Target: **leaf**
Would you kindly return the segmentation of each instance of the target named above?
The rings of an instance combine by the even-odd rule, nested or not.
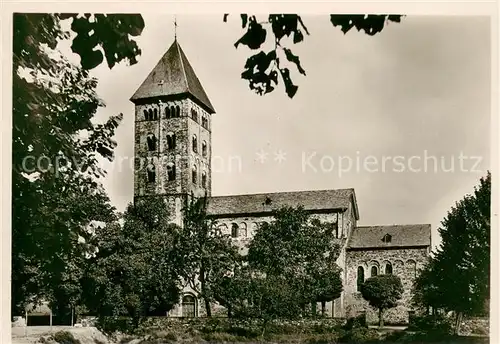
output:
[[[301,67],[299,57],[293,54],[290,49],[284,48],[285,54],[288,60],[288,61],[292,62],[296,64],[297,68],[301,74],[306,75],[305,70]]]
[[[297,86],[293,84],[292,80],[290,79],[289,70],[286,68],[280,69],[280,71],[285,87],[286,92],[289,97],[292,98],[294,97],[298,89],[298,87]]]
[[[245,28],[247,24],[248,19],[248,15],[246,14],[241,14],[240,17],[241,15],[242,24],[242,28]]]
[[[384,27],[385,23],[389,21],[400,22],[402,15],[330,15],[330,20],[333,26],[340,26],[341,30],[345,34],[354,27],[359,31],[363,30],[366,34],[371,35],[381,32]]]
[[[262,25],[254,21],[251,21],[248,27],[247,32],[233,45],[237,48],[240,43],[247,46],[251,49],[256,50],[254,49],[259,49],[261,45],[265,42],[267,32],[262,26]]]

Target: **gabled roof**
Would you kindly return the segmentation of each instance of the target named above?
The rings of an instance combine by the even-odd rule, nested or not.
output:
[[[271,212],[285,206],[295,207],[301,205],[306,210],[338,210],[348,208],[350,203],[355,203],[354,189],[338,189],[336,190],[299,191],[289,192],[267,193],[221,196],[211,197],[208,202],[207,213],[213,216],[219,215],[267,213]],[[355,215],[358,219],[357,209],[357,205],[353,204],[356,213]]]
[[[135,103],[138,99],[185,94],[188,94],[195,98],[209,113],[216,113],[191,65],[188,60],[176,39],[134,94],[130,100]]]
[[[353,232],[349,241],[348,248],[353,249],[387,248],[394,247],[425,247],[431,245],[431,224],[413,224],[411,225],[396,225],[374,226],[364,226],[356,227]],[[384,242],[383,237],[390,234],[391,238],[390,242]]]

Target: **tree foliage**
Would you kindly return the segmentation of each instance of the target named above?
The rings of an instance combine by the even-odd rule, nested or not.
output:
[[[253,307],[257,310],[258,316],[266,318],[279,317],[293,317],[305,315],[308,305],[314,303],[331,301],[340,296],[342,285],[340,278],[340,269],[336,264],[339,252],[339,245],[333,240],[334,236],[335,224],[329,223],[323,223],[311,218],[300,206],[298,208],[283,208],[276,211],[274,215],[274,220],[269,224],[265,224],[258,230],[250,244],[247,258],[254,285],[250,292],[258,293],[251,297]]]
[[[58,41],[70,39],[70,32],[62,30],[61,19],[80,20],[77,15],[40,14],[36,13],[27,14],[17,13],[13,15],[13,91],[12,172],[12,314],[20,314],[27,302],[36,302],[42,299],[67,301],[73,303],[78,297],[75,289],[81,273],[79,266],[86,252],[85,245],[77,242],[90,237],[86,229],[93,220],[112,221],[114,210],[97,178],[105,174],[98,164],[99,157],[112,160],[115,143],[112,138],[123,115],[111,116],[104,124],[93,121],[97,109],[104,105],[95,92],[97,81],[91,77],[86,69],[96,65],[96,61],[89,64],[89,52],[84,49],[75,50],[82,59],[82,66],[74,65],[61,55],[57,49]],[[112,46],[115,53],[107,59],[110,65],[128,59],[132,64],[140,51],[134,48],[134,42],[124,38],[125,33],[118,34],[118,39],[110,33],[115,29],[122,32],[115,17],[101,16],[100,22],[111,30],[98,30],[91,36],[98,41],[94,46],[106,51]],[[142,28],[137,15],[121,15],[136,27],[136,33],[140,33]],[[81,39],[81,35],[77,33],[75,40]],[[116,54],[117,49],[123,53]]]
[[[490,233],[491,175],[488,171],[487,176],[480,179],[479,186],[475,187],[474,193],[466,196],[452,207],[443,221],[439,230],[442,240],[440,247],[421,273],[417,278],[414,288],[414,302],[418,305],[425,307],[430,306],[467,315],[483,315],[487,310],[487,303],[489,299],[490,267]]]
[[[301,64],[299,56],[295,55],[287,45],[290,38],[293,44],[298,44],[304,40],[304,34],[309,35],[309,32],[300,15],[294,14],[271,14],[264,20],[258,21],[256,15],[248,14],[240,14],[242,28],[246,31],[234,45],[237,49],[242,44],[253,50],[261,50],[247,59],[241,77],[248,81],[250,89],[261,95],[272,92],[278,84],[280,78],[284,85],[286,93],[290,99],[294,97],[298,89],[291,78],[291,71],[289,65],[293,64],[300,74],[307,75]],[[380,32],[388,22],[401,22],[401,15],[335,15],[331,14],[329,19],[332,25],[339,28],[345,34],[353,28],[372,36]],[[268,42],[274,47],[267,52],[261,49]],[[225,14],[223,20],[227,22],[228,14]]]
[[[379,310],[379,326],[383,327],[383,314],[384,310],[395,307],[402,296],[404,290],[400,279],[398,276],[390,274],[385,274],[372,277],[366,280],[361,287],[361,293],[364,299],[368,301],[369,305]]]
[[[123,217],[123,226],[116,222],[108,225],[98,231],[95,237],[97,252],[90,260],[83,287],[86,293],[86,304],[88,309],[102,317],[110,316],[127,315],[133,319],[136,326],[147,315],[164,315],[180,300],[180,282],[175,267],[172,263],[175,259],[174,244],[179,228],[171,223],[165,202],[160,198],[153,198],[146,201],[138,201],[128,206]]]
[[[215,220],[208,218],[206,210],[207,202],[207,198],[194,198],[185,206],[183,214],[184,224],[176,237],[175,246],[176,253],[175,258],[175,264],[184,283],[189,286],[204,300],[207,316],[211,316],[211,304],[215,301],[214,288],[214,282],[220,275],[232,270],[235,262],[239,256],[237,248],[232,244],[231,239],[227,234],[221,234],[215,231],[216,224]]]

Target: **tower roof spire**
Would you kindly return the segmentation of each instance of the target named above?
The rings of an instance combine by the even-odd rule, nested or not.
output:
[[[177,19],[175,15],[174,17],[174,39],[176,42],[177,38]]]
[[[209,113],[215,113],[214,108],[210,101],[192,67],[177,40],[176,38],[170,47],[131,98],[132,102],[136,103],[143,99],[152,98],[186,95],[190,97],[201,106]]]

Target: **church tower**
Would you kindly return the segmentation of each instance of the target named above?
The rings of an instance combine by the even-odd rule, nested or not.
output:
[[[211,117],[215,111],[192,67],[176,39],[134,94],[130,100],[135,104],[135,159],[134,182],[134,200],[159,195],[163,196],[177,224],[182,225],[182,209],[186,201],[192,197],[211,196]]]

